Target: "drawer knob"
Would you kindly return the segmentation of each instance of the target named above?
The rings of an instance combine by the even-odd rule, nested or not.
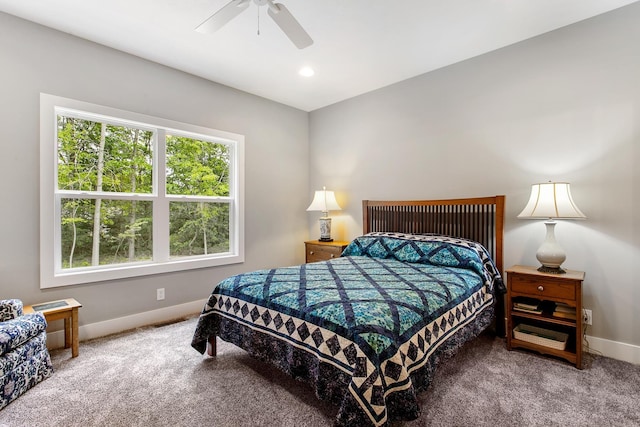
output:
[[[330,257],[333,258],[336,256],[333,254],[331,254]]]
[[[309,254],[312,255],[314,254],[314,251],[310,251]]]
[[[544,291],[544,287],[541,285],[537,287],[538,291],[542,292]]]

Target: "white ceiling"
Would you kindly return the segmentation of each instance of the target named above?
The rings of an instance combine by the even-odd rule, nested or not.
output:
[[[266,8],[254,4],[216,33],[205,35],[193,30],[230,0],[0,0],[1,11],[229,86],[307,111],[313,110],[541,34],[640,0],[281,0],[314,40],[314,45],[299,51],[286,37],[266,13]],[[309,78],[298,76],[298,70],[305,65],[315,69],[315,75]]]

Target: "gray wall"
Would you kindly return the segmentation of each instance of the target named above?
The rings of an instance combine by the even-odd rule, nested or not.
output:
[[[0,193],[3,199],[0,214],[0,298],[20,298],[27,304],[73,296],[83,304],[80,317],[81,325],[194,301],[206,298],[218,281],[236,272],[304,262],[303,242],[308,236],[306,208],[312,195],[308,190],[308,113],[220,85],[0,13],[0,115],[1,119],[0,134]],[[39,92],[66,97],[245,135],[246,208],[246,263],[231,266],[46,290],[39,290]],[[165,287],[167,298],[156,302],[156,290]]]
[[[344,211],[332,213],[335,239],[349,239],[361,233],[361,199],[441,198],[507,194],[506,264],[535,264],[535,251],[545,236],[542,222],[515,219],[527,200],[530,183],[552,180],[571,181],[575,200],[588,217],[586,221],[565,221],[556,226],[557,238],[569,254],[564,267],[586,271],[585,305],[593,310],[594,326],[588,330],[589,335],[640,346],[639,310],[640,290],[636,277],[640,274],[640,178],[637,171],[640,160],[640,56],[636,43],[640,38],[640,3],[308,114],[0,13],[0,118],[0,195],[0,298],[16,297],[30,303],[72,296],[82,301],[81,325],[203,299],[217,281],[238,271],[303,262],[302,240],[317,236],[317,213],[304,213],[313,191],[325,185],[335,191]],[[39,287],[38,170],[40,91],[246,135],[246,263],[238,265],[42,291]],[[155,302],[155,288],[166,287],[167,300]]]
[[[636,4],[440,70],[438,70],[310,113],[310,187],[334,189],[344,211],[333,212],[334,238],[349,239],[361,233],[361,199],[420,199],[465,197],[503,194],[507,196],[505,265],[519,264],[538,265],[534,255],[546,232],[542,222],[515,219],[528,200],[530,184],[549,180],[570,181],[576,203],[589,218],[585,221],[562,221],[556,228],[556,237],[567,252],[566,268],[586,271],[584,305],[593,310],[593,327],[588,329],[588,335],[640,346],[640,284],[640,172],[640,49],[640,4]],[[310,220],[309,233],[317,233],[317,223]]]

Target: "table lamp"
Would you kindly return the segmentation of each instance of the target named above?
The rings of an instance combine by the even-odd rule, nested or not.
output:
[[[323,213],[323,217],[319,218],[320,228],[320,236],[319,241],[329,242],[334,240],[331,237],[331,218],[327,217],[330,210],[341,210],[341,208],[336,201],[334,191],[326,191],[326,187],[323,187],[323,190],[315,191],[315,195],[313,200],[309,207],[305,210],[310,211],[319,211]]]
[[[537,271],[555,274],[562,274],[566,272],[560,267],[566,258],[565,252],[555,239],[554,229],[556,224],[555,219],[585,219],[586,217],[579,209],[573,201],[570,190],[570,184],[565,182],[546,182],[532,185],[530,199],[518,218],[525,219],[545,219],[546,233],[545,240],[536,253],[536,257],[541,264]]]

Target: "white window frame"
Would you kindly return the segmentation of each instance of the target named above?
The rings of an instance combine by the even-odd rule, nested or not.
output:
[[[179,122],[85,102],[41,93],[40,98],[40,289],[88,283],[239,263],[244,262],[244,136],[237,134]],[[158,135],[154,147],[154,191],[149,194],[139,195],[138,200],[153,200],[153,261],[65,269],[61,268],[60,213],[58,200],[62,197],[57,188],[57,113],[70,111],[79,113],[85,118],[95,116],[97,121],[109,120],[142,128],[155,130]],[[158,142],[167,133],[178,136],[203,137],[214,142],[220,142],[230,145],[232,153],[230,168],[230,196],[217,199],[230,204],[230,251],[225,253],[176,258],[169,258],[169,211],[168,206],[170,201],[199,201],[197,196],[166,196],[164,176],[166,170],[164,149],[158,150]],[[99,194],[111,199],[118,198],[118,193]]]

